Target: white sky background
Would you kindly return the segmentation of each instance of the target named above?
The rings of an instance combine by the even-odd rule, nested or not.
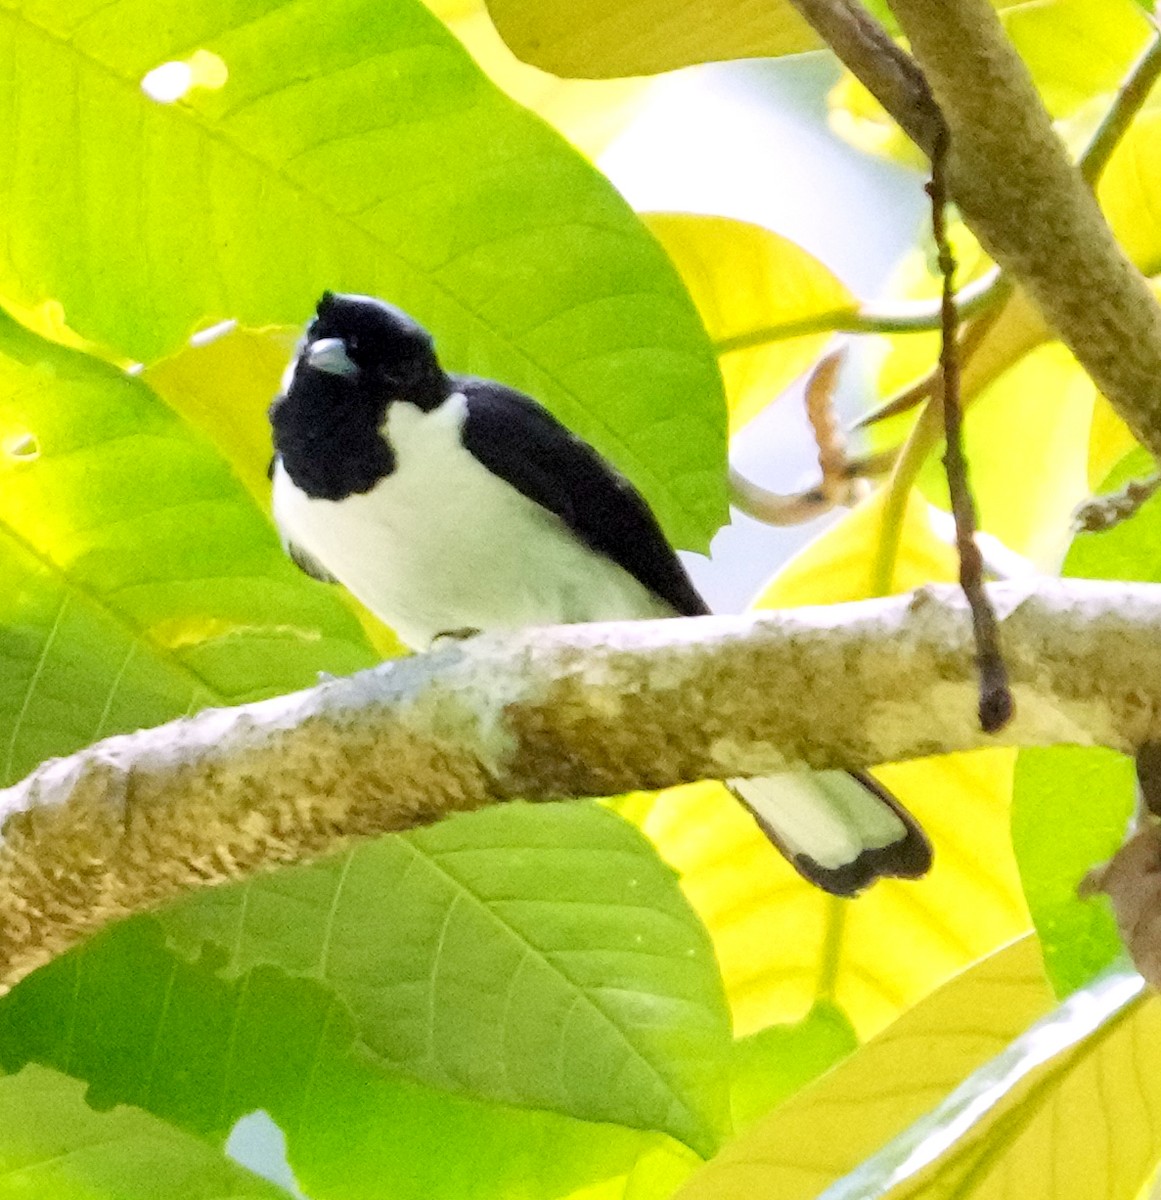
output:
[[[727,216],[760,224],[794,241],[818,257],[862,300],[878,299],[899,256],[910,245],[927,210],[921,175],[856,151],[828,130],[825,95],[840,73],[830,56],[814,54],[779,60],[712,65],[678,72],[657,81],[641,114],[601,157],[599,164],[637,211],[687,211]],[[733,523],[714,539],[711,562],[694,555],[684,556],[696,583],[716,612],[741,611],[785,559],[825,525],[826,518],[806,526],[777,530],[735,513]],[[777,490],[795,491],[817,480],[816,450],[803,416],[799,390],[793,389],[735,440],[731,460],[746,476]],[[847,373],[847,387],[859,388],[858,370]]]

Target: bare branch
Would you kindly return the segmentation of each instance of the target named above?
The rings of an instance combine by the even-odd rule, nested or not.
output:
[[[855,504],[867,490],[867,484],[847,455],[844,433],[834,411],[834,397],[845,356],[845,348],[826,354],[815,366],[805,386],[806,413],[815,437],[821,478],[817,485],[803,492],[788,494],[774,492],[752,482],[734,467],[730,467],[729,480],[732,505],[755,519],[774,526],[800,524],[813,519],[837,506]]]
[[[408,828],[513,797],[542,798],[616,793],[710,778],[765,774],[799,766],[855,767],[989,745],[1099,744],[1129,752],[1161,738],[1161,586],[1043,581],[1036,585],[997,584],[988,589],[1000,621],[1018,714],[998,737],[983,735],[978,725],[975,649],[969,614],[957,589],[942,587],[886,600],[748,616],[563,628],[473,639],[290,696],[199,716],[99,744],[68,759],[51,762],[0,795],[5,840],[0,849],[0,984],[8,985],[117,917],[152,909],[191,890],[334,852],[353,839]]]

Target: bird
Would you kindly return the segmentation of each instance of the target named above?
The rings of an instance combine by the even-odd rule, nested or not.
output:
[[[710,611],[641,493],[592,446],[572,432],[535,399],[500,382],[444,371],[429,331],[402,310],[374,296],[324,292],[268,409],[274,452],[271,468],[273,518],[285,550],[299,567],[314,578],[343,585],[414,650],[422,652],[442,636],[546,625],[704,615]],[[832,895],[852,897],[880,877],[919,878],[931,867],[932,847],[918,823],[890,792],[864,772],[823,771],[724,781],[801,876]]]

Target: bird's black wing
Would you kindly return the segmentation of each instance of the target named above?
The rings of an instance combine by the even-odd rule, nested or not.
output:
[[[709,611],[642,496],[589,445],[571,433],[531,397],[491,381],[455,375],[451,382],[467,399],[467,415],[462,437],[467,448],[480,462],[527,497],[560,518],[580,540],[618,564],[682,616],[704,615]]]

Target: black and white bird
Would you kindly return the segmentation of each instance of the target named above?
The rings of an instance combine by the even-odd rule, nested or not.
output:
[[[274,517],[288,554],[310,575],[343,584],[412,648],[424,649],[443,633],[566,623],[701,615],[709,612],[640,493],[589,445],[568,431],[534,399],[493,381],[445,373],[428,332],[401,310],[370,296],[324,293],[270,410],[275,455],[272,467]],[[799,872],[818,886],[837,895],[853,895],[879,876],[920,877],[930,867],[931,848],[919,826],[891,795],[866,775],[834,771],[730,781],[728,786]]]

